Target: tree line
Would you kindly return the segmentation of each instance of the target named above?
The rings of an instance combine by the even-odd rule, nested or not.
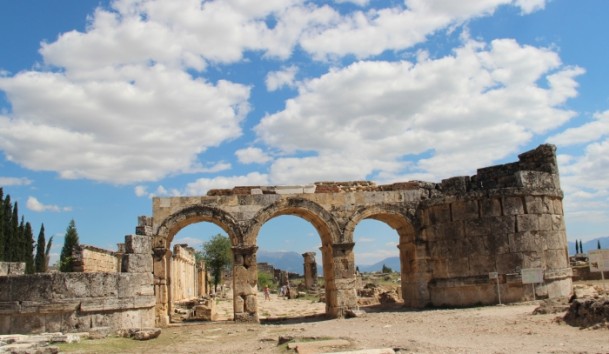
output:
[[[26,266],[25,269],[26,274],[31,274],[37,272],[46,272],[48,268],[48,259],[49,253],[52,243],[52,237],[46,245],[44,231],[44,224],[41,225],[37,243],[34,243],[32,226],[30,222],[26,222],[23,216],[19,217],[18,202],[12,202],[9,194],[5,195],[3,190],[0,186],[0,261],[11,262],[24,262]],[[34,248],[36,248],[36,252],[34,256]]]
[[[34,242],[32,226],[29,221],[25,221],[24,216],[19,217],[18,202],[12,202],[9,194],[5,195],[2,187],[0,187],[0,262],[21,262],[25,263],[25,274],[42,273],[47,272],[49,267],[49,256],[53,240],[53,236],[46,242],[44,223],[41,225],[36,243]],[[74,221],[72,219],[66,231],[66,235],[59,262],[59,270],[63,272],[68,272],[73,271],[74,266],[73,249],[80,244]]]

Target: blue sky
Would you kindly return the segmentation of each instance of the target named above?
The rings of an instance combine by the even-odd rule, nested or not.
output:
[[[98,0],[0,1],[0,186],[18,202],[20,211],[37,231],[43,222],[48,237],[54,234],[57,254],[68,222],[75,219],[81,242],[111,249],[135,228],[138,215],[151,215],[151,196],[200,195],[212,188],[228,188],[238,185],[290,185],[332,180],[372,180],[380,184],[411,180],[438,182],[447,177],[475,174],[476,168],[517,160],[517,154],[546,142],[557,144],[569,240],[608,236],[609,108],[609,47],[604,36],[609,32],[609,2],[602,0],[472,0],[465,2],[434,0],[378,1],[371,0],[331,1],[277,0],[261,2],[238,0],[214,1]],[[269,250],[309,251],[319,246],[319,236],[305,220],[286,216],[271,220],[261,231],[259,247]],[[397,234],[379,221],[365,221],[356,230],[356,263],[368,265],[388,256],[397,256]],[[175,240],[196,245],[221,230],[209,223],[183,229]]]

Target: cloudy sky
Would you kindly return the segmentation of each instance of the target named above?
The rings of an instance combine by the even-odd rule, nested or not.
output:
[[[212,188],[228,188],[238,185],[289,185],[331,180],[372,180],[380,184],[418,179],[435,182],[451,176],[475,174],[476,168],[517,160],[517,154],[547,142],[557,144],[569,240],[609,236],[609,178],[609,46],[604,45],[609,28],[609,2],[602,0],[575,2],[567,0],[346,0],[324,1],[290,0],[249,1],[149,0],[86,0],[30,1],[0,1],[0,186],[19,203],[19,210],[37,231],[42,223],[59,246],[71,218],[75,220],[82,243],[113,249],[136,225],[137,215],[151,215],[151,196],[200,195]],[[276,218],[263,227],[260,248],[302,252],[316,248],[320,239],[308,222],[288,216]],[[397,234],[382,223],[366,222],[356,229],[357,263],[368,264],[396,253]],[[210,224],[183,229],[177,239],[195,244],[220,231]]]

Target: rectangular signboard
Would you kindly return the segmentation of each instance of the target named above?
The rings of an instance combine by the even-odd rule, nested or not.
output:
[[[498,277],[498,272],[489,272],[489,279],[497,279]]]
[[[521,269],[522,281],[523,284],[530,284],[543,283],[544,270],[541,268],[531,268],[527,269]]]
[[[595,250],[593,251],[589,251],[589,261],[590,271],[593,272],[609,271],[609,250]]]

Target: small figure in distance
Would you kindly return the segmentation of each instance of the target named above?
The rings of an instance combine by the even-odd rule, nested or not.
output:
[[[270,294],[268,286],[265,286],[263,291],[264,293],[265,300],[270,300]]]

